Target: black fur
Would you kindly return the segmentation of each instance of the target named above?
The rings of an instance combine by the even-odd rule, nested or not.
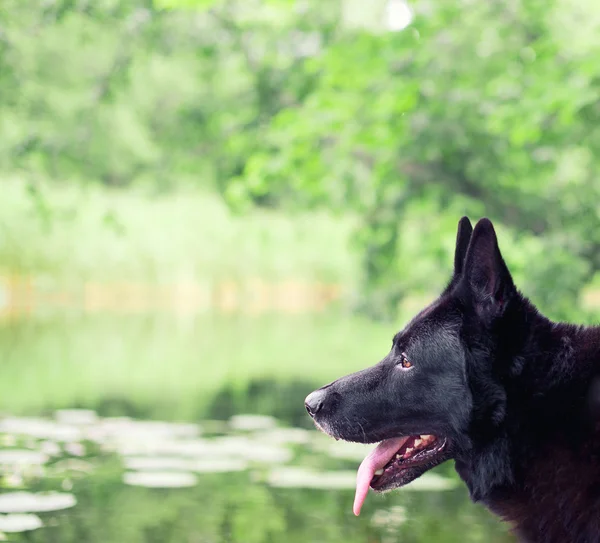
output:
[[[312,413],[318,426],[336,438],[368,443],[398,436],[424,433],[447,437],[449,443],[446,458],[453,457],[457,471],[466,484],[474,501],[480,501],[511,524],[522,540],[534,542],[600,542],[600,430],[597,420],[600,410],[600,328],[552,322],[538,312],[532,304],[518,292],[500,252],[492,223],[487,219],[480,220],[473,231],[467,217],[459,222],[452,278],[442,295],[395,336],[390,353],[374,367],[346,376],[322,388],[317,412]],[[399,364],[403,352],[413,365],[410,371],[403,371]]]

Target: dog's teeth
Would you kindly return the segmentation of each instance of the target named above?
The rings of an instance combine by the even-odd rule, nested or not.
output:
[[[413,450],[413,448],[407,448],[403,456],[405,458],[406,458],[410,457]]]
[[[401,457],[401,455],[400,454],[396,454],[395,457],[396,459],[400,459]]]
[[[376,471],[375,470],[374,475],[378,476],[382,475],[384,470],[382,469],[380,469]]]
[[[416,439],[414,443],[414,446],[417,447],[423,443],[423,440],[421,439]]]

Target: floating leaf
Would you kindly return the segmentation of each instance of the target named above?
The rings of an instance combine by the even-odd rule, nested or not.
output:
[[[80,429],[74,426],[39,418],[11,417],[6,417],[0,421],[0,432],[18,435],[25,435],[41,439],[49,439],[59,441],[78,441],[83,437]]]
[[[77,504],[74,494],[54,492],[40,493],[24,492],[12,492],[0,494],[0,513],[31,513],[55,511],[71,508]]]
[[[240,414],[232,417],[229,422],[232,428],[238,430],[245,430],[249,431],[267,429],[277,426],[277,422],[274,417],[259,415]]]
[[[454,489],[459,484],[457,480],[441,476],[434,473],[425,473],[425,474],[403,487],[402,490],[407,491],[445,491]]]
[[[63,410],[59,410],[55,412],[55,417],[58,422],[66,424],[77,425],[91,425],[97,423],[98,419],[98,416],[95,411],[82,409],[65,409]]]
[[[37,515],[31,514],[10,514],[6,515],[0,515],[0,540],[6,540],[6,537],[2,537],[2,532],[11,533],[16,533],[34,530],[43,527],[43,522]]]
[[[10,449],[6,450],[0,450],[0,466],[25,466],[42,465],[46,463],[49,459],[48,455],[43,452],[29,450],[23,449],[24,450],[16,449]]]
[[[299,467],[287,467],[270,471],[267,477],[267,482],[272,486],[278,487],[299,488],[332,489],[351,489],[355,488],[356,480],[356,471],[333,471],[321,472]]]
[[[197,485],[197,478],[193,473],[187,472],[163,471],[137,471],[133,472],[126,472],[123,477],[124,484],[135,486],[140,486],[152,488],[176,488],[191,487]]]

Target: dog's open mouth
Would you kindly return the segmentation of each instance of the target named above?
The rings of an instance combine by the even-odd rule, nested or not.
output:
[[[372,488],[376,491],[381,492],[405,485],[448,458],[445,452],[447,439],[432,435],[425,434],[383,440],[362,462],[357,473],[357,480],[356,493],[353,510],[356,516],[358,515],[369,489]]]

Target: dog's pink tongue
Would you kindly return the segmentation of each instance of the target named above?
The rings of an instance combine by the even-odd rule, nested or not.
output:
[[[373,478],[376,471],[384,467],[406,441],[409,437],[400,437],[382,441],[362,462],[358,470],[357,475],[356,491],[353,509],[354,514],[358,516],[370,488],[370,483]]]

